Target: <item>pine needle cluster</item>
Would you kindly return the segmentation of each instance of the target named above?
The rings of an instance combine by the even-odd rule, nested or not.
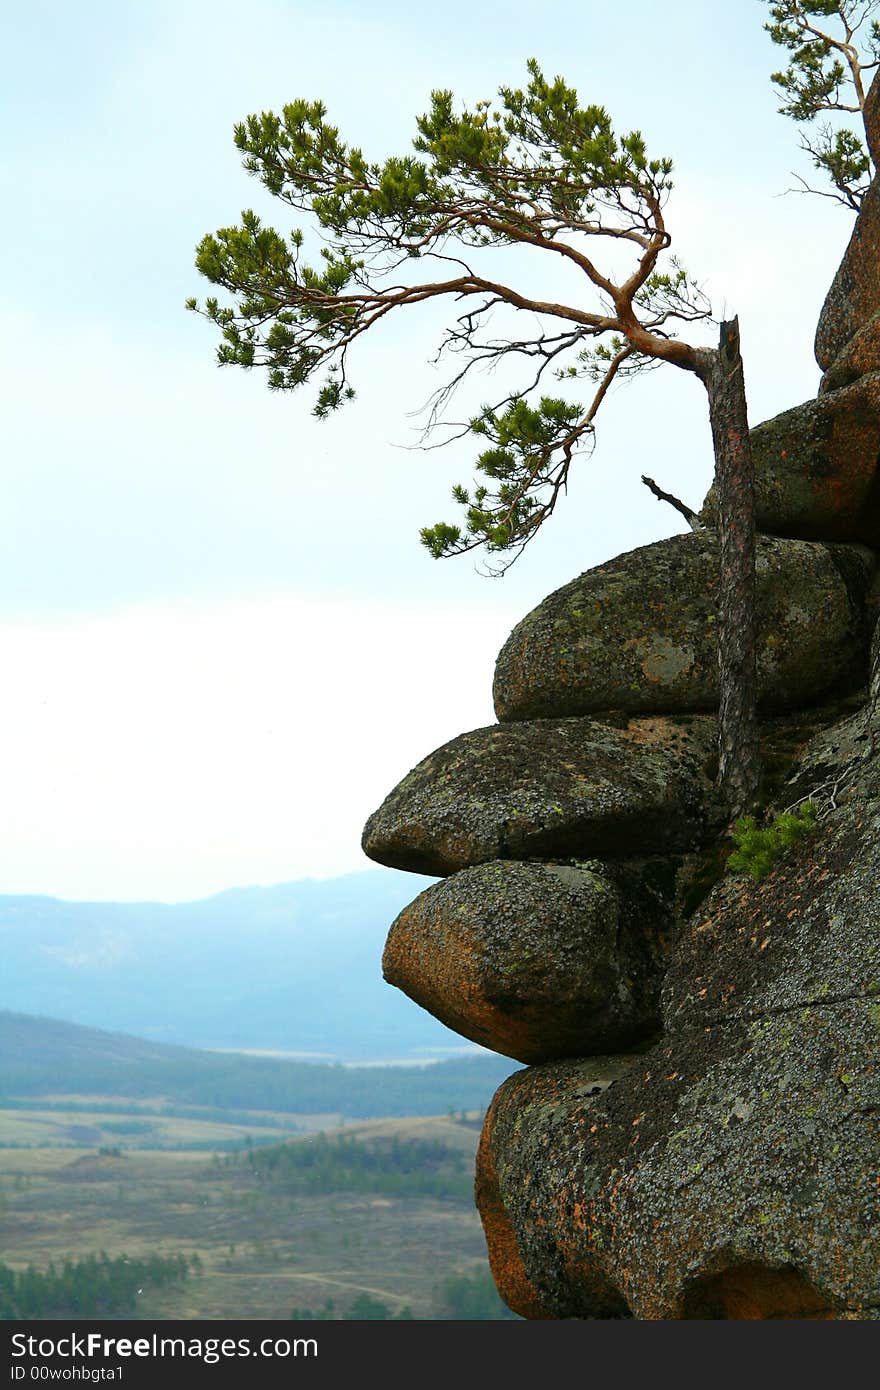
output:
[[[776,815],[768,825],[760,827],[752,815],[738,819],[733,828],[733,837],[737,847],[727,860],[727,872],[745,874],[758,881],[765,877],[785,852],[801,840],[817,823],[817,808],[813,802],[807,801],[793,811],[786,811]]]

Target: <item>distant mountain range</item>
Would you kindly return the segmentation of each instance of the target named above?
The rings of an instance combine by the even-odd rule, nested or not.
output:
[[[72,902],[37,896],[0,897],[0,949],[3,961],[0,1008],[136,1035],[142,1039],[201,1048],[249,1050],[345,1061],[408,1061],[454,1055],[473,1049],[382,979],[381,956],[388,927],[401,909],[432,880],[380,868],[327,880],[303,880],[277,886],[234,889],[204,900],[180,904]]]
[[[451,1110],[485,1110],[499,1084],[518,1067],[514,1062],[488,1052],[417,1066],[346,1066],[203,1051],[163,1044],[50,1019],[0,1011],[0,1109],[54,1108],[128,1112],[145,1103],[157,1106],[160,1112],[229,1120],[244,1112],[357,1117],[443,1114]]]

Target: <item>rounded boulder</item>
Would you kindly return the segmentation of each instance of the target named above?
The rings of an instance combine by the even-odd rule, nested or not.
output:
[[[669,926],[669,911],[656,902],[629,900],[602,864],[560,865],[495,861],[463,871],[429,888],[402,911],[390,929],[383,959],[384,977],[453,1030],[489,1049],[528,1063],[617,1051],[657,1029],[663,930]]]
[[[703,841],[713,798],[715,720],[705,717],[633,720],[624,730],[588,719],[546,719],[486,727],[458,736],[424,759],[401,782],[367,821],[361,842],[365,855],[381,864],[440,877],[494,859],[552,859],[623,858],[688,849]]]
[[[549,596],[513,630],[497,659],[494,686],[495,711],[502,722],[620,711],[636,714],[707,711],[718,709],[717,631],[718,549],[714,532],[683,534],[634,550],[586,573]],[[872,572],[873,556],[859,548],[759,537],[756,559],[758,693],[760,706],[767,712],[798,708],[861,677],[865,647],[860,601]]]

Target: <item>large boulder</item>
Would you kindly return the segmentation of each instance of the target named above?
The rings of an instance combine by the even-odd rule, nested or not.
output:
[[[827,372],[854,337],[880,309],[880,176],[874,180],[864,198],[842,261],[828,292],[821,311],[815,338],[815,357],[820,367]]]
[[[859,765],[858,792],[831,814],[760,883],[727,878],[713,891],[676,946],[664,987],[665,1036],[600,1095],[591,1093],[592,1062],[568,1061],[529,1068],[506,1081],[492,1104],[481,1141],[477,1192],[496,1280],[511,1305],[528,1317],[747,1318],[878,1318],[880,1308],[880,910],[880,757]]]
[[[502,1296],[523,1317],[636,1319],[876,1317],[880,1308],[880,1217],[876,1184],[876,1157],[880,1142],[876,1004],[851,1002],[730,1026],[718,1026],[649,1052],[608,1091],[596,1097],[590,1061],[555,1062],[516,1073],[497,1093],[484,1125],[476,1189],[492,1268]]]
[[[389,866],[440,877],[494,859],[626,858],[688,848],[705,838],[708,808],[713,804],[712,766],[715,744],[715,720],[699,718],[633,720],[623,729],[585,719],[542,720],[486,727],[458,736],[420,762],[389,795],[365,825],[362,843],[366,856]]]
[[[880,484],[877,465],[880,460],[880,373],[875,372],[844,388],[808,401],[756,426],[750,433],[755,472],[756,525],[760,532],[804,539],[854,541],[872,545],[880,544]],[[718,520],[714,485],[707,495],[700,517],[711,526]]]
[[[650,892],[648,877],[615,874],[599,862],[564,865],[495,861],[462,871],[430,887],[403,910],[390,929],[383,959],[383,976],[452,1029],[486,1047],[527,1063],[616,1051],[658,1029],[659,992],[665,937],[671,925],[670,911],[661,894]]]
[[[630,552],[584,574],[549,596],[512,631],[497,660],[494,688],[496,714],[502,722],[619,711],[635,713],[714,710],[718,704],[717,645],[718,549],[714,532],[679,535]],[[784,710],[807,704],[840,685],[862,679],[865,647],[861,602],[873,568],[873,556],[859,549],[761,537],[757,549],[758,681],[760,703],[764,710]]]

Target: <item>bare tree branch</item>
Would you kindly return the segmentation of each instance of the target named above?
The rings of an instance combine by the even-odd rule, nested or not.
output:
[[[641,481],[658,500],[668,503],[684,517],[692,531],[697,532],[707,529],[701,521],[698,514],[675,496],[662,490],[653,479],[643,475]]]

